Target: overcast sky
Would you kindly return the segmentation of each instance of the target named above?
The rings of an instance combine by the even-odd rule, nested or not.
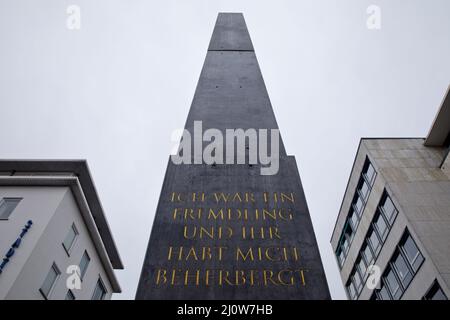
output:
[[[102,203],[126,269],[117,273],[124,292],[114,298],[130,299],[134,297],[171,147],[170,135],[173,130],[184,126],[218,11],[243,12],[245,17],[288,154],[296,156],[332,297],[345,300],[345,294],[329,242],[360,138],[365,137],[425,137],[450,81],[450,1],[396,0],[326,0],[226,1],[210,0],[112,1],[0,0],[0,158],[87,159]],[[373,3],[381,8],[381,30],[368,30],[366,8]],[[68,30],[66,9],[73,3],[81,8],[81,30]]]

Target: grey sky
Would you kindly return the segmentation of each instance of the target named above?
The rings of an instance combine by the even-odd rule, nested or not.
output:
[[[124,292],[115,298],[130,299],[134,296],[171,147],[170,132],[184,125],[218,11],[243,12],[247,23],[288,154],[296,156],[330,288],[333,298],[346,299],[329,241],[359,141],[360,137],[422,137],[426,135],[450,80],[450,2],[413,0],[292,1],[232,0],[96,1],[0,0],[0,158],[86,158],[126,269],[117,273]],[[371,4],[379,5],[382,16],[381,31],[366,29],[366,8]],[[66,9],[71,3],[81,7],[81,30],[71,31],[66,28]]]

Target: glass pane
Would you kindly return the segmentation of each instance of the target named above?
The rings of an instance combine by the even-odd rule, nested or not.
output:
[[[409,269],[405,260],[401,254],[397,253],[397,254],[396,258],[395,256],[393,262],[394,265],[401,282],[402,282],[404,288],[405,287],[406,288],[412,279],[412,275]]]
[[[447,298],[441,288],[437,288],[439,289],[430,297],[430,300],[447,300]]]
[[[349,221],[350,221],[353,228],[356,228],[358,223],[358,217],[355,213],[353,209],[351,209],[349,216]]]
[[[68,291],[66,295],[65,300],[75,300],[75,297],[73,293],[69,290]]]
[[[347,238],[345,237],[342,243],[342,250],[344,254],[346,254],[349,248],[349,243]]]
[[[344,232],[344,238],[348,239],[347,240],[347,245],[349,245],[351,240],[353,237],[353,229],[351,225],[347,222]]]
[[[359,271],[362,278],[363,279],[365,279],[366,272],[367,268],[365,262],[364,264],[364,260],[360,258],[358,262],[357,261],[357,266]]]
[[[408,235],[402,247],[405,253],[408,260],[414,271],[417,271],[418,268],[424,259],[416,245],[410,235]]]
[[[339,250],[338,255],[338,257],[339,265],[342,266],[344,259],[344,254],[342,250]]]
[[[3,220],[8,219],[11,214],[21,200],[21,198],[4,198],[0,200],[0,220],[3,219]]]
[[[368,166],[366,170],[365,174],[367,181],[369,181],[370,184],[373,185],[375,175],[375,171],[373,167],[370,162],[369,162]]]
[[[371,244],[372,251],[376,254],[378,254],[379,251],[381,246],[380,245],[380,241],[378,238],[378,237],[374,231],[375,230],[371,230],[369,233],[369,237],[368,235],[370,246]]]
[[[359,293],[362,287],[362,281],[360,277],[358,272],[355,272],[353,275],[353,280],[354,286],[357,292],[358,293]]]
[[[372,263],[373,257],[372,252],[369,247],[368,245],[364,245],[363,249],[362,250],[365,261],[366,261],[367,265],[370,265]]]
[[[401,289],[400,285],[393,271],[394,270],[389,270],[385,278],[386,283],[393,298],[396,300],[400,297],[402,292]]]
[[[355,299],[356,295],[356,292],[352,283],[351,282],[347,285],[347,289],[350,299]]]
[[[445,294],[437,282],[435,282],[430,290],[424,298],[427,300],[447,300],[447,298]]]
[[[66,237],[63,243],[64,246],[67,251],[71,248],[73,243],[75,239],[77,234],[74,226],[72,226],[69,231],[69,232]]]
[[[355,203],[355,209],[357,212],[360,217],[361,215],[363,206],[363,202],[361,198],[358,196]]]
[[[380,290],[379,293],[379,297],[383,300],[391,300],[391,297],[390,297],[388,292],[386,286],[383,285]]]
[[[362,182],[359,189],[361,195],[365,202],[367,200],[369,193],[369,187],[365,180],[362,180]]]
[[[55,266],[53,264],[52,266],[44,281],[44,282],[41,287],[41,292],[46,296],[44,297],[48,297],[49,294],[57,278],[59,273]]]
[[[84,253],[80,262],[80,266],[79,264],[81,274],[81,278],[83,278],[87,270],[87,269],[90,259],[87,253],[88,252],[84,252]]]
[[[392,224],[393,221],[397,212],[393,203],[390,197],[388,196],[387,196],[383,205],[382,206],[384,215],[389,223],[390,224]]]
[[[103,285],[100,280],[98,280],[93,294],[92,300],[103,300],[104,297],[106,293],[105,287],[104,289]]]
[[[374,219],[374,224],[382,240],[383,241],[384,241],[387,235],[388,228],[386,223],[379,211],[378,211]]]

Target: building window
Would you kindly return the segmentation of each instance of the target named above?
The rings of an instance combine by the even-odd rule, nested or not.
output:
[[[374,229],[376,229],[377,232],[381,241],[382,241],[383,243],[386,238],[389,230],[386,222],[379,211],[377,211],[374,217],[373,221]]]
[[[368,233],[367,240],[368,238],[368,242],[375,256],[377,256],[380,251],[381,247],[381,242],[373,228],[371,228]]]
[[[352,281],[351,282],[351,277],[350,280],[347,284],[346,286],[347,292],[351,300],[352,298],[352,300],[356,299],[357,294]]]
[[[357,294],[359,294],[362,289],[363,284],[360,275],[356,269],[355,269],[352,276],[354,286]]]
[[[398,300],[406,290],[417,272],[424,259],[414,242],[407,229],[392,257],[382,278],[382,283],[386,285],[391,299]],[[376,291],[379,298],[384,300],[384,295],[383,288]]]
[[[366,202],[368,198],[370,192],[370,188],[368,184],[365,179],[361,179],[359,185],[358,191],[364,202]]]
[[[40,289],[39,290],[44,297],[44,298],[48,299],[51,292],[54,287],[57,280],[61,273],[55,263],[53,263]]]
[[[354,199],[353,203],[353,207],[356,212],[360,218],[362,215],[363,208],[364,206],[364,202],[362,198],[357,194]]]
[[[92,300],[103,300],[105,297],[107,292],[100,277],[96,284],[92,298]]]
[[[366,276],[367,266],[365,263],[364,259],[361,256],[356,263],[357,268],[363,281],[364,281]]]
[[[385,191],[381,201],[380,208],[386,220],[390,226],[392,225],[398,212],[391,199],[387,192]]]
[[[430,288],[423,298],[423,300],[448,300],[447,296],[445,294],[437,281],[435,280]]]
[[[342,266],[344,259],[345,259],[344,254],[344,253],[341,248],[339,248],[337,253],[336,254],[338,259],[339,265],[340,266]]]
[[[408,286],[412,279],[413,275],[404,258],[400,253],[401,252],[398,252],[394,255],[392,264],[402,284],[405,288]]]
[[[418,269],[424,260],[424,258],[418,248],[414,241],[408,232],[406,232],[400,244],[400,248],[401,250],[405,255],[407,259],[407,260],[412,268],[413,272],[417,272]]]
[[[18,204],[22,199],[23,198],[2,198],[0,201],[0,220],[7,220],[14,210]]]
[[[403,292],[399,282],[394,271],[392,269],[388,269],[388,270],[384,278],[390,293],[394,300],[395,300],[399,299]]]
[[[367,157],[366,162],[363,168],[363,175],[366,180],[369,184],[371,186],[373,186],[375,179],[376,176],[376,172],[373,166],[370,162],[368,158]]]
[[[379,300],[391,300],[391,298],[387,289],[386,285],[383,283],[382,282],[380,289],[377,293],[377,296]]]
[[[353,229],[356,229],[357,226],[359,221],[359,217],[358,216],[352,208],[350,211],[349,216],[349,220]]]
[[[90,258],[86,250],[85,252],[84,252],[79,265],[81,274],[81,279],[83,279],[88,267],[90,260]]]
[[[367,157],[360,178],[346,219],[343,231],[341,235],[338,247],[335,253],[337,257],[340,268],[343,265],[350,245],[357,228],[365,206],[369,197],[376,175],[374,168]]]
[[[72,224],[67,235],[62,244],[68,255],[78,235],[78,232],[74,224]]]
[[[373,254],[368,244],[366,242],[363,246],[361,251],[363,259],[365,260],[367,266],[368,266],[372,263],[373,259]]]
[[[72,291],[70,290],[68,290],[66,295],[65,300],[75,300],[75,297]]]
[[[366,280],[366,276],[367,268],[375,261],[390,230],[391,225],[395,218],[397,212],[389,196],[385,190],[381,199],[374,217],[365,239],[360,250],[360,254],[353,268],[353,272],[359,273],[360,278],[362,282],[362,288]],[[393,262],[396,271],[398,275],[397,279],[406,287],[412,277],[413,273],[410,269],[405,269],[401,255],[397,260]],[[382,206],[384,206],[391,212],[390,217],[391,224],[388,222],[383,213]],[[388,290],[390,285],[394,285],[392,277],[387,280],[388,284],[385,290]],[[355,288],[358,294],[360,292],[356,282]],[[393,206],[389,205],[390,202]]]
[[[353,235],[353,229],[349,221],[347,221],[346,225],[344,228],[344,233],[342,234],[342,238],[340,239],[340,243],[338,247],[338,251],[336,253],[337,256],[341,266],[349,249],[350,243],[352,239]]]

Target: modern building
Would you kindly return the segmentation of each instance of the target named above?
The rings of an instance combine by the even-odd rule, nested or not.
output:
[[[331,240],[342,279],[349,299],[374,300],[447,299],[450,295],[450,162],[449,156],[450,130],[450,95],[448,90],[439,111],[426,138],[365,138],[361,139]],[[378,286],[373,288],[379,278]]]
[[[82,160],[59,161],[47,160],[0,160],[0,255],[0,299],[110,299],[112,293],[122,292],[113,269],[124,269],[86,162]]]

